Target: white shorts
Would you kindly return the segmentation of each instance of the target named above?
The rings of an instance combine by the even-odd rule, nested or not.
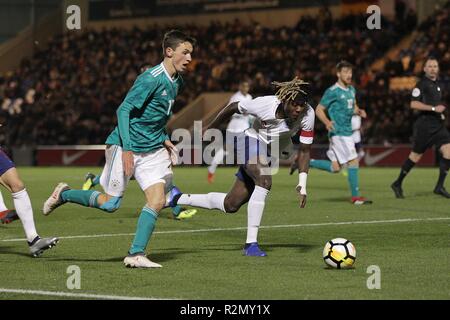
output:
[[[168,152],[166,148],[162,148],[148,153],[134,153],[134,176],[140,187],[144,191],[149,187],[157,183],[165,183],[167,188],[171,185],[173,172],[171,160]],[[115,197],[122,197],[130,178],[125,176],[122,164],[122,147],[113,145],[108,147],[105,152],[106,163],[100,178],[100,183],[106,193]]]
[[[355,130],[354,132],[353,130],[352,137],[355,144],[361,142],[361,132],[359,130]]]
[[[329,149],[327,153],[328,158],[332,161],[337,161],[340,165],[345,164],[352,160],[356,159],[357,155],[355,147],[355,143],[352,136],[333,136],[330,140],[330,144]]]

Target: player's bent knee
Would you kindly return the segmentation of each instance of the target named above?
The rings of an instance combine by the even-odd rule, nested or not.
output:
[[[416,152],[411,152],[409,156],[409,159],[415,163],[417,163],[422,158],[422,154],[414,153]]]
[[[159,212],[164,208],[165,204],[165,200],[164,199],[162,200],[155,201],[149,202],[146,203],[147,207],[152,208],[154,211]]]
[[[446,145],[442,145],[440,149],[441,152],[443,157],[446,159],[450,159],[450,144],[444,144]]]
[[[235,206],[231,205],[227,206],[225,204],[224,209],[225,207],[225,212],[229,214],[231,214],[236,213],[239,209],[240,207],[239,206]]]
[[[338,165],[332,165],[331,169],[332,171],[330,172],[335,173],[339,173],[341,169],[342,168]]]
[[[262,176],[256,181],[256,185],[263,188],[267,190],[271,190],[272,182],[272,180],[270,176]]]
[[[224,208],[226,213],[235,213],[240,209],[241,205],[242,204],[238,203],[227,197],[226,197],[224,201]]]
[[[122,197],[111,197],[98,208],[109,213],[113,213],[119,209],[122,201]]]

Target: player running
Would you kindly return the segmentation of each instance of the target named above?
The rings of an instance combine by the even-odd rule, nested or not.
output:
[[[250,128],[254,119],[251,115],[246,115],[235,113],[228,124],[226,131],[232,135],[235,136],[249,128]],[[218,165],[223,163],[223,159],[228,153],[228,149],[233,147],[233,145],[226,145],[225,150],[222,148],[217,151],[208,169],[208,175],[207,179],[209,183],[214,183],[214,176]],[[248,93],[250,88],[249,82],[245,80],[239,84],[239,89],[230,99],[228,104],[241,101],[243,102],[252,100],[252,96]]]
[[[310,151],[313,140],[314,116],[314,111],[307,101],[307,94],[300,88],[306,83],[295,77],[292,81],[280,83],[276,82],[272,83],[279,88],[276,95],[259,97],[253,100],[234,102],[225,107],[208,127],[214,127],[230,118],[235,113],[255,116],[255,122],[253,129],[249,129],[239,135],[237,144],[235,148],[240,165],[234,184],[228,193],[188,194],[182,194],[178,189],[174,188],[168,200],[171,206],[178,204],[199,207],[209,209],[218,209],[226,213],[236,213],[243,204],[248,203],[248,214],[247,237],[243,253],[247,256],[266,256],[266,253],[259,248],[257,240],[258,231],[264,210],[266,198],[272,186],[272,177],[269,171],[269,160],[274,162],[279,155],[271,154],[269,148],[274,145],[275,141],[279,141],[279,150],[283,151],[289,143],[300,144],[298,161],[299,165],[299,182],[295,189],[299,195],[300,208],[305,207],[307,194],[306,189],[307,175],[309,167]]]
[[[55,237],[45,238],[41,238],[36,231],[31,202],[29,196],[14,164],[0,147],[0,183],[11,192],[16,213],[22,223],[26,236],[30,252],[32,256],[37,257],[41,255],[44,251],[49,249],[56,245],[59,239]],[[8,223],[16,219],[14,213],[10,211],[7,213],[2,212],[1,218],[2,222]]]
[[[197,210],[195,209],[189,209],[183,208],[179,206],[174,206],[176,207],[171,208],[172,212],[172,215],[173,219],[178,220],[183,220],[192,218],[197,212]],[[85,181],[82,186],[82,190],[90,190],[100,184],[100,179],[101,175],[95,175],[91,173],[87,173],[85,177]],[[1,216],[1,211],[0,214]]]
[[[352,79],[352,72],[353,66],[346,61],[342,61],[336,65],[338,82],[326,90],[319,104],[316,109],[316,115],[324,124],[329,133],[330,145],[327,155],[330,160],[311,160],[310,165],[311,167],[327,171],[332,173],[339,172],[343,166],[347,166],[348,180],[351,192],[351,202],[356,205],[369,204],[373,202],[359,195],[359,161],[352,135],[352,116],[356,114],[366,119],[366,112],[358,107],[355,96],[355,88],[351,85]]]
[[[44,205],[43,212],[46,216],[60,205],[70,202],[96,208],[108,212],[115,212],[120,206],[123,195],[131,176],[135,177],[146,197],[146,204],[143,208],[138,220],[136,233],[132,244],[123,262],[127,267],[150,268],[161,267],[161,265],[151,261],[145,256],[145,250],[154,230],[158,214],[165,204],[165,195],[172,186],[172,164],[175,163],[176,151],[166,132],[166,125],[172,113],[172,107],[183,83],[180,73],[184,73],[192,59],[192,54],[195,40],[182,32],[173,30],[165,34],[163,41],[163,50],[164,58],[163,62],[139,75],[135,82],[117,111],[118,125],[106,140],[107,148],[105,152],[106,162],[99,181],[106,193],[101,193],[94,190],[71,190],[67,184],[60,182]]]

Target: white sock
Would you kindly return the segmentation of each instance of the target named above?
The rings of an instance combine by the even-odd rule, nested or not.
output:
[[[35,227],[31,202],[26,189],[24,189],[16,193],[12,193],[15,209],[22,223],[28,241],[31,242],[38,235]]]
[[[4,201],[1,191],[0,194],[0,212],[3,211],[8,210],[4,202]]]
[[[225,154],[223,149],[221,149],[217,151],[209,167],[208,168],[208,172],[212,174],[214,174],[216,170],[218,165],[223,163],[223,159]]]
[[[204,208],[209,209],[218,209],[225,212],[224,203],[225,198],[227,193],[210,193],[206,194],[182,194],[177,203],[179,205],[185,205]]]
[[[246,243],[257,242],[257,238],[258,232],[264,210],[265,204],[265,199],[269,192],[270,191],[266,189],[255,185],[255,188],[249,200],[248,205],[248,217],[247,238]]]

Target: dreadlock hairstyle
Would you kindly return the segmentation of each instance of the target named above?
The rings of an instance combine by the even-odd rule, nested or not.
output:
[[[293,80],[285,82],[281,82],[273,81],[271,84],[278,88],[277,92],[275,94],[280,101],[289,102],[287,101],[305,102],[307,99],[307,92],[301,89],[301,87],[310,83],[308,83],[297,77],[296,76]]]

